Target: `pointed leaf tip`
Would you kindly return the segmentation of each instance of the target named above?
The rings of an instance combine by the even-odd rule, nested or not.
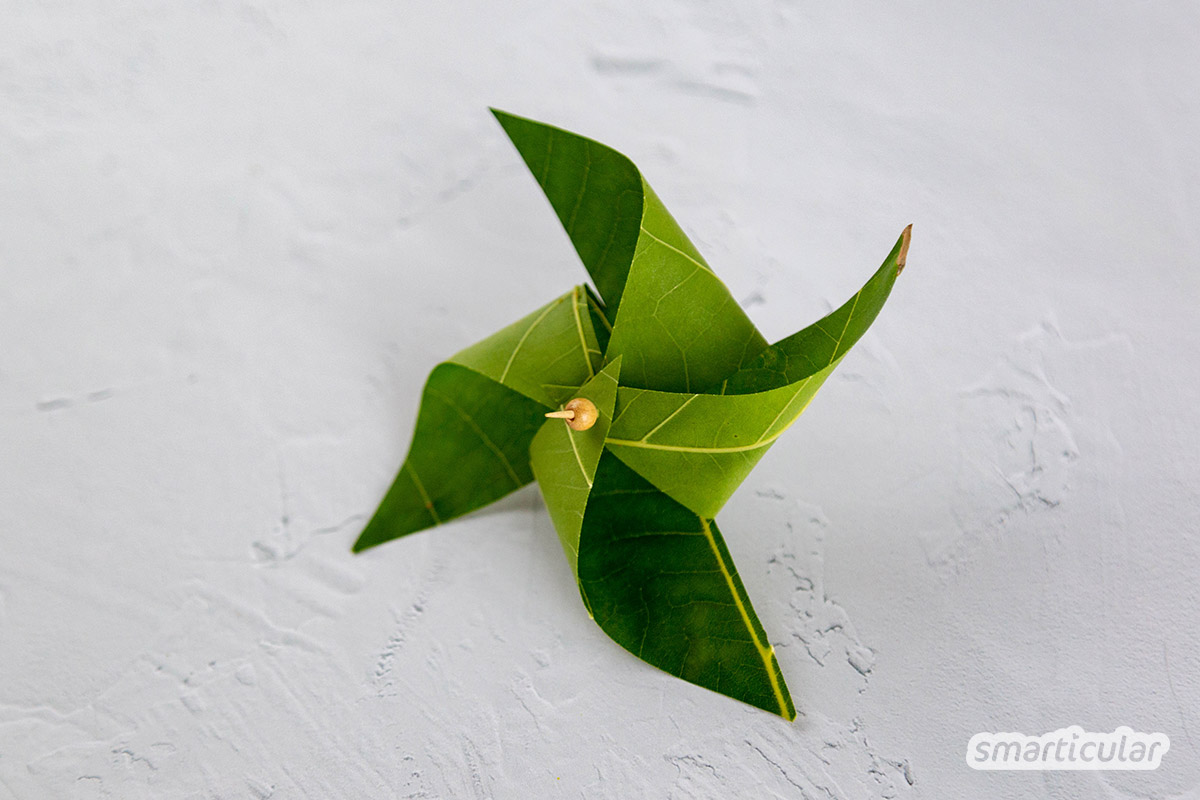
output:
[[[902,233],[902,237],[901,248],[897,260],[896,274],[899,275],[903,270],[906,264],[906,260],[911,238],[912,223],[910,223]]]
[[[577,549],[577,577],[595,621],[613,640],[644,661],[696,685],[707,688],[791,720],[796,711],[775,654],[715,522],[696,515],[661,492],[622,463],[611,451],[604,451],[596,469],[593,488],[583,515]]]
[[[489,106],[488,108],[492,115],[506,132],[509,133],[509,126],[515,123],[529,123],[537,125],[541,125],[543,123],[537,123],[533,120],[503,110],[496,107]]]

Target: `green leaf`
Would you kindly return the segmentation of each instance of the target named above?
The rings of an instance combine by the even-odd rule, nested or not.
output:
[[[436,367],[427,379],[409,454],[390,489],[353,548],[355,553],[405,535],[437,525],[497,500],[532,480],[528,447],[544,421],[545,406],[461,365],[445,363]]]
[[[796,712],[772,647],[754,611],[716,524],[689,512],[606,452],[600,460],[582,527],[578,560],[578,584],[594,619],[611,638],[639,658],[685,680],[793,720]]]
[[[717,387],[728,394],[681,394],[622,387],[618,391],[616,414],[607,442],[609,449],[636,472],[683,505],[705,518],[713,517],[775,440],[793,423],[849,349],[863,335],[886,301],[899,270],[908,235],[907,230],[879,269],[855,296],[823,319],[772,346]]]
[[[606,353],[609,359],[624,356],[623,381],[626,385],[677,392],[703,391],[745,364],[767,346],[762,337],[629,159],[605,146],[575,134],[492,109],[546,195],[599,290],[613,329]]]
[[[584,287],[577,287],[510,326],[464,350],[436,368],[427,380],[409,453],[388,493],[354,546],[355,552],[442,523],[488,504],[533,480],[528,449],[548,410],[573,396],[578,386],[593,377],[601,358]]]
[[[642,226],[622,302],[617,314],[607,357],[624,356],[624,385],[675,392],[697,392],[710,387],[757,355],[767,344],[726,288],[692,245],[649,186],[645,184]]]
[[[758,356],[724,382],[720,390],[724,394],[743,394],[759,392],[795,383],[836,364],[865,333],[882,309],[898,276],[905,266],[912,226],[908,225],[881,266],[852,299],[822,319],[762,351]]]
[[[580,528],[597,467],[611,421],[616,398],[620,363],[618,358],[577,391],[574,396],[589,399],[599,411],[596,423],[589,430],[575,431],[560,419],[548,419],[534,438],[530,448],[532,466],[548,510],[573,570],[576,566]]]
[[[807,405],[833,367],[794,384],[751,395],[677,394],[620,387],[616,414],[606,445],[616,456],[671,497],[701,516],[713,518],[766,451]]]
[[[601,361],[601,351],[593,326],[584,287],[578,286],[571,291],[486,339],[456,354],[450,361],[470,368],[545,405],[554,407],[567,400],[582,382],[594,376]]]
[[[628,158],[606,146],[581,136],[535,121],[491,109],[546,195],[610,312],[609,320],[615,319],[637,241],[642,211],[642,181],[639,171]]]
[[[590,286],[585,286],[588,302],[588,309],[592,320],[593,326],[601,352],[606,352],[612,332],[612,325],[606,315],[606,309],[603,303],[592,290]]]
[[[588,431],[574,431],[560,419],[547,420],[530,447],[534,473],[589,612],[613,639],[642,659],[681,678],[792,719],[796,713],[775,657],[714,521],[699,518],[603,451],[617,396],[620,361],[613,362],[575,394],[593,401],[599,412],[597,423]]]

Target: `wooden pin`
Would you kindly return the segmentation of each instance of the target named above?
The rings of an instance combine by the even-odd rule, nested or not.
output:
[[[585,398],[576,398],[569,401],[561,411],[549,412],[544,415],[548,418],[563,419],[570,428],[577,431],[587,430],[594,426],[598,418],[598,410],[592,402]]]

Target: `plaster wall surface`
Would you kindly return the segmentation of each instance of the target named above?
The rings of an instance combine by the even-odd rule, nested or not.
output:
[[[731,798],[1200,798],[1200,425],[1200,236],[1200,6],[1195,3],[664,3],[152,2],[11,2],[0,16],[0,798]],[[439,361],[586,279],[548,204],[487,110],[489,104],[587,134],[628,153],[771,341],[799,329],[851,295],[912,221],[909,264],[878,322],[720,514],[720,523],[802,714],[793,724],[669,677],[620,650],[588,619],[535,486],[467,519],[352,557],[348,548],[403,460],[425,375]],[[1158,771],[984,773],[966,767],[966,742],[976,731],[1046,732],[1070,725],[1166,732],[1172,744]]]

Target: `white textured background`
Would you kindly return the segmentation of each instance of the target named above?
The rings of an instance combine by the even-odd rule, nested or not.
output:
[[[666,2],[431,4],[394,2],[9,3],[0,12],[0,798],[1200,798],[1200,455],[1200,236],[1200,7],[1192,2],[862,4]],[[609,641],[586,615],[535,487],[469,519],[352,558],[348,548],[403,459],[424,378],[437,361],[559,294],[585,275],[549,207],[485,107],[489,104],[569,127],[631,155],[770,339],[792,332],[849,296],[880,262],[906,222],[916,223],[908,268],[876,326],[724,510],[720,520],[803,716],[793,725],[652,670]],[[981,730],[1049,731],[1067,725],[1165,731],[1174,743],[1157,773],[974,773],[964,763],[967,738]]]

